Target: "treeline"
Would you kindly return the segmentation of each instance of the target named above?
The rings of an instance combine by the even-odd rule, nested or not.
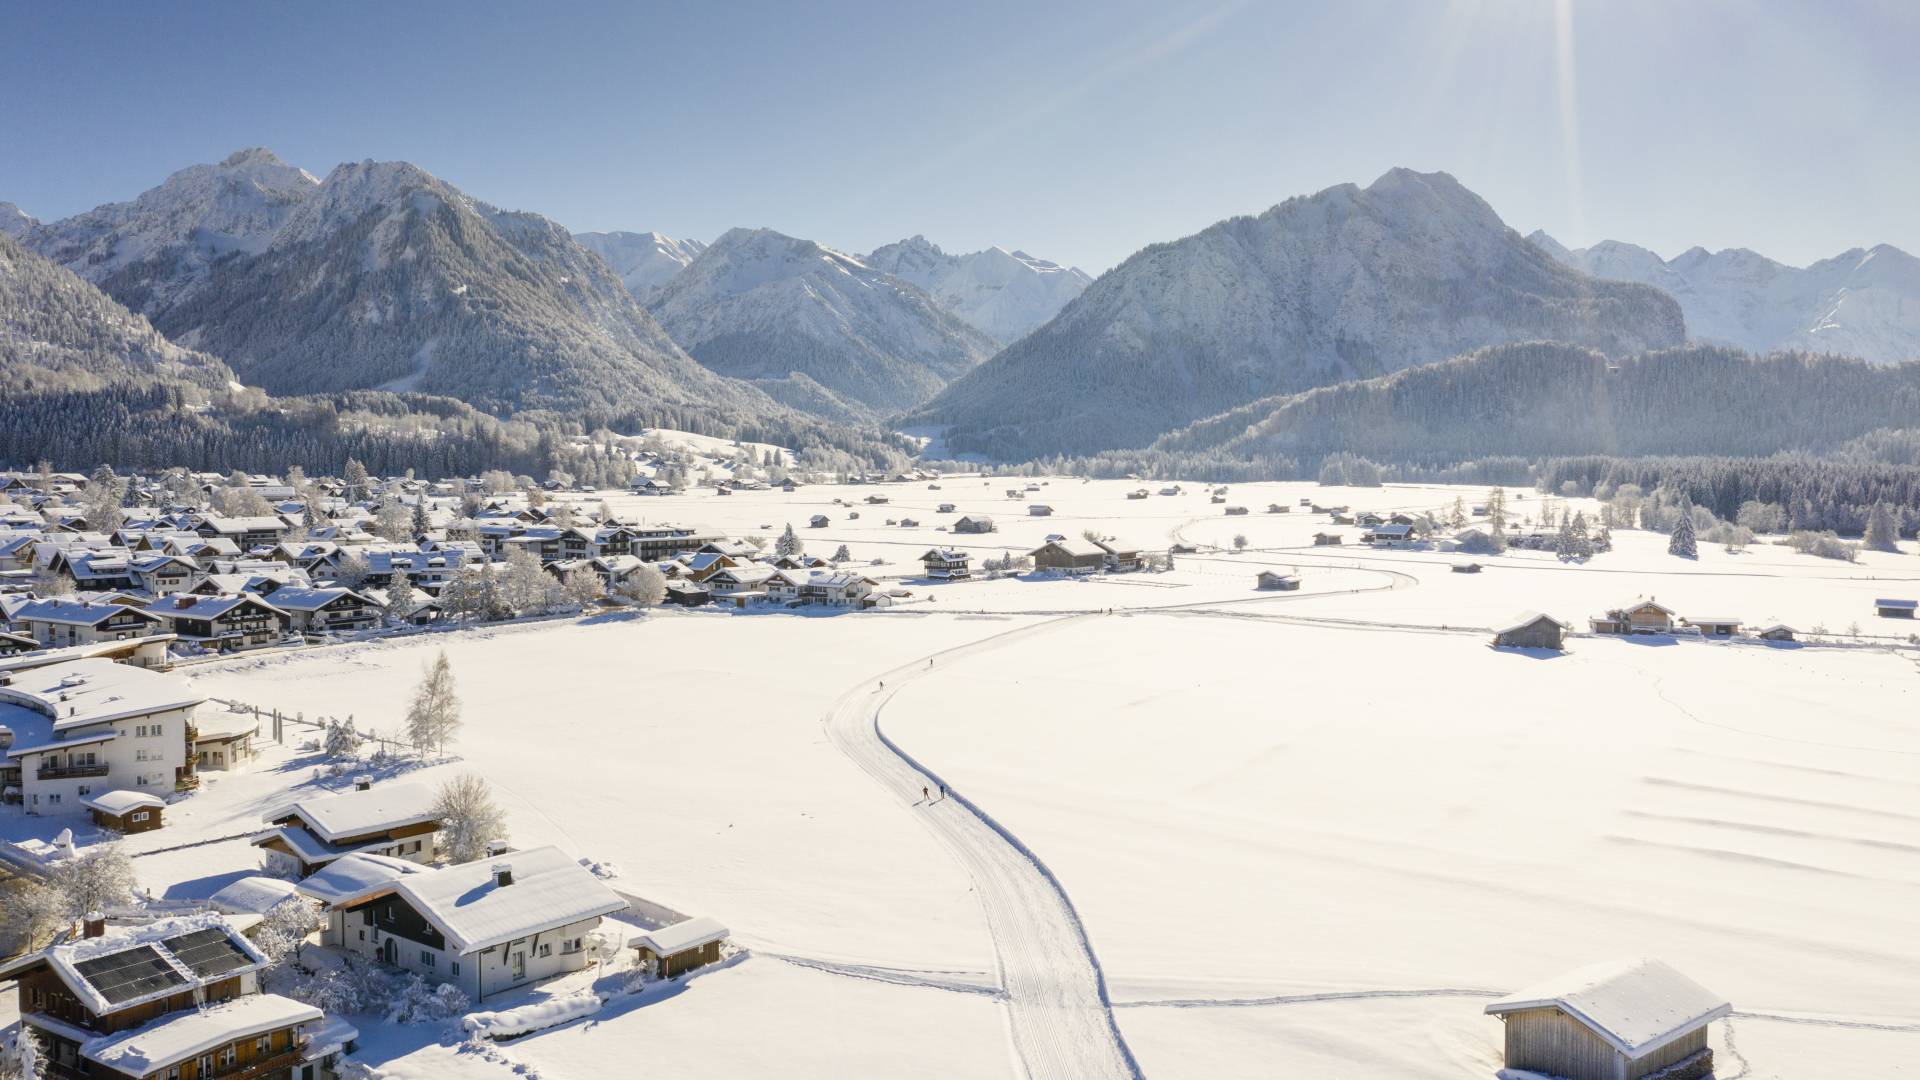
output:
[[[1763,457],[1782,452],[1832,453],[1877,429],[1909,428],[1920,415],[1920,364],[1877,366],[1847,358],[1790,353],[1757,357],[1732,349],[1699,345],[1644,353],[1617,361],[1580,347],[1543,342],[1496,347],[1388,376],[1253,403],[1165,435],[1149,448],[1172,460],[1317,461],[1334,452],[1359,453],[1380,462],[1439,465],[1496,455],[1559,456],[1737,455]]]
[[[0,461],[20,468],[45,459],[61,470],[89,471],[103,462],[130,469],[242,470],[277,474],[296,464],[314,475],[341,475],[352,458],[377,475],[468,476],[496,470],[542,478],[557,469],[594,484],[622,484],[633,475],[629,461],[611,452],[605,428],[599,439],[582,441],[583,426],[544,413],[504,421],[450,398],[368,392],[276,398],[251,390],[210,397],[195,386],[161,384],[58,391],[0,391]],[[704,434],[791,446],[806,467],[835,471],[902,468],[910,457],[900,442],[856,433],[843,443],[824,436],[821,428],[772,423]],[[629,418],[637,427],[677,427],[694,418],[661,414]]]
[[[1536,467],[1537,486],[1551,493],[1607,497],[1628,484],[1647,492],[1662,490],[1683,495],[1694,505],[1704,507],[1721,519],[1735,520],[1748,502],[1780,507],[1784,528],[1794,531],[1834,531],[1845,534],[1863,534],[1876,505],[1888,506],[1901,534],[1912,535],[1920,525],[1920,465],[1892,465],[1790,456],[1770,458],[1670,457],[1635,458],[1590,455],[1543,460]]]

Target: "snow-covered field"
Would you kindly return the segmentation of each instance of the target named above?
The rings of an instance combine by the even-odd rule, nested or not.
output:
[[[750,956],[658,994],[478,1054],[433,1031],[371,1031],[361,1058],[397,1076],[497,1075],[514,1066],[550,1080],[653,1070],[684,1076],[1153,1076],[1487,1077],[1497,1069],[1500,1026],[1480,1006],[1517,985],[1620,954],[1656,954],[1733,1001],[1737,1015],[1714,1026],[1722,1077],[1894,1076],[1920,1058],[1920,651],[1886,647],[1914,628],[1872,616],[1875,595],[1920,597],[1920,559],[1871,553],[1852,566],[1767,546],[1679,561],[1658,537],[1619,531],[1616,551],[1575,566],[1536,552],[1481,558],[1483,574],[1452,574],[1446,553],[1309,548],[1311,533],[1335,529],[1297,501],[1435,509],[1479,489],[1234,484],[1227,500],[1252,512],[1230,519],[1204,492],[1126,500],[1133,483],[1056,479],[1010,500],[1024,480],[950,478],[939,483],[609,499],[619,511],[769,538],[790,522],[817,555],[842,545],[921,598],[894,611],[817,615],[665,611],[422,635],[192,668],[210,694],[392,730],[433,651],[447,649],[466,709],[456,760],[425,772],[482,771],[502,790],[517,844],[551,843],[619,869],[623,889],[727,923]],[[254,864],[241,833],[315,774],[316,760],[279,748],[256,770],[217,778],[131,849],[217,841],[144,856],[135,863],[156,893],[203,896]],[[1644,594],[1686,613],[1884,635],[1849,648],[1580,637],[1558,658],[1494,650],[1479,630],[1531,608],[1574,622]],[[1091,529],[1152,549],[1173,541],[1250,548],[1182,556],[1172,571],[1082,582],[1007,580],[931,586],[917,580],[919,553],[938,543],[992,556]],[[1256,593],[1252,576],[1261,567],[1297,567],[1300,593]],[[943,531],[959,513],[997,518],[988,537]],[[922,803],[918,787],[945,780],[957,797]]]

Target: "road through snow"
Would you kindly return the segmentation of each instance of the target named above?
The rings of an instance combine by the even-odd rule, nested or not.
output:
[[[879,724],[882,709],[896,692],[930,670],[926,657],[851,690],[837,701],[824,720],[832,742],[925,823],[967,869],[982,904],[995,952],[1014,1052],[1024,1075],[1035,1080],[1140,1080],[1140,1071],[1113,1019],[1104,981],[1077,913],[1053,876],[1023,844],[962,796],[938,797],[940,779],[884,737]],[[933,667],[1092,616],[1073,616],[1008,631],[935,655]],[[923,786],[936,792],[931,803],[921,798]]]

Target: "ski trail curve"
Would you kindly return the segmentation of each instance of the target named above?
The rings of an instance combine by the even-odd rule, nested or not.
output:
[[[845,693],[823,719],[829,739],[900,803],[909,807],[967,870],[983,908],[995,954],[1013,1049],[1024,1076],[1032,1080],[1142,1080],[1142,1075],[1113,1018],[1104,979],[1077,912],[1054,876],[1025,845],[962,795],[923,803],[922,786],[938,789],[943,779],[923,767],[882,733],[879,722],[882,709],[897,691],[937,665],[1092,616],[1070,616],[999,633],[896,668]]]

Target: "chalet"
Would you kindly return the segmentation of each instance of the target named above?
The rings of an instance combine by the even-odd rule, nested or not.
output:
[[[1592,631],[1597,634],[1657,634],[1670,633],[1673,628],[1674,612],[1649,598],[1621,608],[1608,610],[1605,614],[1589,620]]]
[[[1099,543],[1109,552],[1104,563],[1106,570],[1128,572],[1142,570],[1146,565],[1145,555],[1138,549],[1124,545],[1110,536]]]
[[[768,600],[776,602],[788,602],[794,604],[799,602],[801,586],[808,576],[805,572],[789,568],[776,567],[773,575],[769,577],[764,587]]]
[[[852,571],[836,571],[828,573],[814,573],[800,586],[799,598],[802,603],[841,607],[859,607],[878,585],[873,579]]]
[[[1773,624],[1757,631],[1756,636],[1764,640],[1775,641],[1791,642],[1796,640],[1797,631],[1793,627],[1783,624]]]
[[[271,593],[272,606],[288,614],[291,630],[300,633],[350,632],[368,629],[376,625],[382,614],[378,605],[368,595],[343,587],[315,588],[285,587]]]
[[[779,571],[772,567],[755,564],[740,564],[720,568],[702,578],[697,578],[715,597],[734,597],[742,594],[763,591],[769,579]]]
[[[1081,538],[1063,538],[1050,541],[1029,553],[1036,570],[1076,574],[1097,572],[1105,566],[1110,552],[1104,545]]]
[[[147,610],[159,616],[181,641],[218,652],[232,652],[274,643],[286,637],[290,623],[289,615],[254,593],[242,593],[212,597],[183,594],[155,601]]]
[[[263,849],[264,864],[269,873],[299,877],[310,875],[329,863],[350,854],[374,854],[426,864],[436,857],[436,835],[441,825],[435,809],[435,791],[418,783],[391,783],[373,787],[365,777],[357,778],[355,791],[301,800],[266,817],[269,828],[253,836],[252,845]]]
[[[21,1021],[40,1035],[46,1077],[148,1078],[201,1078],[333,1080],[341,1053],[352,1049],[358,1031],[315,1007],[283,996],[258,992],[259,974],[268,959],[221,914],[207,913],[107,931],[103,916],[89,916],[84,935],[0,966],[0,977],[17,983]]]
[[[665,927],[644,932],[629,941],[627,946],[636,950],[636,966],[653,978],[671,978],[719,960],[721,947],[729,935],[727,928],[712,918],[702,917],[685,920]]]
[[[814,528],[825,528],[829,526],[830,520],[828,516],[823,514],[817,514],[811,516],[809,520],[809,527]]]
[[[1052,516],[1054,510],[1049,506],[1045,504],[1030,504],[1028,507],[1029,516],[1040,517]]]
[[[99,827],[123,833],[133,833],[162,828],[165,800],[148,792],[113,789],[82,797],[79,803],[90,811],[93,823]]]
[[[257,548],[270,548],[281,543],[289,527],[286,521],[277,516],[224,517],[217,515],[202,515],[194,531],[204,538],[223,538],[232,542],[243,551]]]
[[[209,569],[216,560],[236,558],[242,554],[241,550],[231,539],[220,537],[192,539],[185,536],[168,541],[165,553],[190,559],[203,569]]]
[[[1297,575],[1269,570],[1263,570],[1256,576],[1256,588],[1263,590],[1293,591],[1299,589],[1301,581]]]
[[[1494,631],[1493,644],[1498,647],[1549,649],[1558,651],[1564,648],[1564,635],[1571,629],[1571,625],[1547,615],[1530,612],[1516,617],[1509,624]]]
[[[1361,539],[1363,543],[1376,547],[1403,547],[1409,545],[1414,539],[1412,526],[1397,524],[1378,524],[1368,529]]]
[[[432,869],[400,860],[366,855],[349,855],[298,883],[299,892],[327,905],[321,943],[463,989],[474,1002],[587,967],[586,939],[607,915],[626,910],[628,904],[577,861],[550,845]]]
[[[1884,598],[1873,601],[1878,617],[1889,618],[1903,618],[1910,619],[1915,618],[1917,605],[1916,601],[1908,599],[1893,599]]]
[[[133,567],[134,555],[122,547],[73,551],[57,561],[60,571],[73,581],[76,588],[83,591],[104,591],[133,589],[139,586]]]
[[[1313,534],[1313,546],[1339,546],[1343,544],[1343,538],[1341,534],[1318,532]]]
[[[638,477],[630,484],[630,489],[635,495],[650,496],[661,496],[677,494],[678,490],[671,485],[655,477]]]
[[[996,531],[995,523],[991,517],[984,515],[967,515],[956,519],[951,527],[952,532],[962,534],[984,534]]]
[[[11,618],[14,630],[50,647],[64,646],[123,640],[156,633],[164,621],[140,607],[92,600],[50,599],[31,600],[16,610]]]
[[[1724,638],[1736,636],[1739,632],[1741,625],[1740,620],[1734,618],[1714,617],[1689,617],[1683,620],[1685,624],[1698,630],[1702,636]]]
[[[969,554],[949,549],[935,548],[927,551],[921,558],[927,577],[938,580],[962,580],[970,577]]]
[[[159,554],[134,557],[129,564],[134,586],[153,596],[162,597],[190,589],[201,572],[198,565],[185,557]]]
[[[1708,1025],[1732,1012],[1732,1004],[1657,959],[1635,959],[1588,966],[1527,988],[1485,1006],[1485,1013],[1500,1017],[1504,1025],[1505,1069],[1575,1080],[1697,1080],[1713,1075],[1713,1056],[1708,1044]]]

